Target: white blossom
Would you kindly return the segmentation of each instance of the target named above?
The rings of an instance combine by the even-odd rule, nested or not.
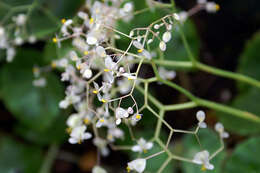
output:
[[[171,39],[171,32],[170,31],[166,31],[163,35],[163,37],[162,38],[165,43],[169,42]]]
[[[193,161],[194,163],[202,165],[202,166],[201,170],[205,171],[205,170],[209,169],[207,170],[212,170],[214,169],[214,165],[210,164],[209,154],[210,153],[206,150],[199,152],[194,156]]]
[[[90,45],[96,45],[98,41],[96,37],[90,36],[88,36],[87,39],[87,43]]]
[[[141,173],[145,170],[146,164],[146,159],[141,158],[139,159],[134,160],[130,162],[128,162],[127,170],[129,170],[127,171],[133,170],[139,173]]]
[[[86,126],[79,126],[74,128],[73,127],[72,133],[71,131],[69,141],[72,144],[80,143],[79,144],[83,141],[87,139],[89,139],[93,136],[88,132],[84,132],[86,131]]]
[[[33,86],[38,87],[42,87],[46,86],[46,79],[44,78],[41,78],[33,80]]]
[[[214,2],[207,2],[205,6],[206,11],[210,13],[214,13],[219,10],[220,6],[219,8],[219,5]]]
[[[115,114],[116,116],[116,123],[118,126],[121,122],[121,119],[126,118],[129,116],[128,111],[120,107],[116,108]]]
[[[204,111],[201,111],[201,110],[197,112],[196,115],[197,120],[199,121],[198,126],[201,128],[206,128],[207,126],[207,125],[204,121],[206,116]]]
[[[219,133],[221,138],[228,138],[229,137],[229,133],[228,133],[224,131],[224,127],[223,124],[218,122],[218,123],[215,124],[215,130]]]
[[[148,151],[146,150],[150,150],[153,146],[153,143],[151,142],[146,142],[146,140],[142,138],[141,138],[137,141],[137,145],[135,145],[132,147],[132,151],[137,152],[141,152],[139,153],[143,152],[145,153]]]
[[[159,48],[163,51],[167,50],[166,49],[166,43],[163,41],[161,41],[159,45]]]

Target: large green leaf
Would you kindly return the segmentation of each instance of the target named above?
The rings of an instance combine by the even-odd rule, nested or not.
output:
[[[259,173],[260,171],[260,161],[259,157],[260,153],[260,138],[258,137],[254,137],[256,138],[252,138],[238,145],[235,149],[230,158],[229,158],[225,164],[224,172],[227,173]]]
[[[0,172],[3,173],[11,173],[18,172],[29,173],[33,173],[38,172],[42,162],[42,153],[40,149],[33,146],[29,145],[22,144],[10,138],[4,137],[6,138],[1,138],[0,143]]]
[[[1,98],[4,102],[9,111],[12,112],[15,117],[25,125],[38,131],[42,131],[48,128],[56,117],[60,114],[60,110],[58,106],[59,101],[63,99],[63,88],[60,82],[58,77],[49,72],[46,76],[47,82],[46,87],[40,88],[34,87],[32,84],[33,76],[32,71],[33,65],[40,62],[41,58],[41,53],[36,51],[27,50],[23,50],[19,51],[15,59],[12,63],[4,65],[0,71],[0,80],[1,86],[0,90]]]
[[[218,134],[209,129],[201,129],[198,134],[202,147],[201,149],[194,135],[189,135],[187,134],[184,139],[184,156],[192,159],[196,153],[201,151],[204,150],[208,150],[211,154],[216,151],[219,147],[220,146],[218,136]],[[213,170],[209,172],[215,173],[219,173],[221,172],[222,164],[226,155],[225,151],[223,151],[220,153],[210,161],[214,166],[214,170]],[[182,166],[184,173],[201,173],[201,165],[198,165],[190,163],[182,162]]]
[[[240,73],[247,75],[256,79],[260,80],[260,67],[259,69],[260,63],[259,59],[260,39],[260,33],[256,33],[251,40],[249,40],[244,50],[244,51],[240,57],[239,63],[237,71]],[[230,106],[240,109],[257,114],[255,115],[260,116],[260,109],[259,105],[260,99],[260,89],[252,87],[246,84],[240,82],[236,82],[239,88],[239,92],[232,102]],[[259,124],[233,117],[226,114],[219,113],[221,115],[221,120],[224,124],[227,129],[231,130],[236,133],[244,135],[260,132],[260,126]]]

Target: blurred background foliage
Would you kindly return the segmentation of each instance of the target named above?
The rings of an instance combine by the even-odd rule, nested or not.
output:
[[[1,101],[0,132],[0,173],[16,173],[55,172],[59,173],[74,172],[89,172],[96,162],[96,151],[90,141],[80,145],[71,145],[67,143],[67,137],[65,131],[65,122],[67,117],[73,110],[62,111],[58,107],[58,103],[64,96],[65,85],[59,81],[59,70],[46,74],[47,88],[37,88],[32,85],[33,76],[32,69],[35,65],[45,65],[50,63],[53,59],[62,57],[70,50],[69,43],[64,43],[61,49],[57,50],[55,45],[50,41],[60,27],[60,18],[72,18],[84,4],[83,0],[72,1],[68,0],[0,0],[0,21],[10,22],[12,16],[21,13],[27,13],[29,17],[25,30],[25,36],[29,33],[35,35],[39,40],[35,45],[26,44],[19,48],[13,62],[9,64],[4,61],[4,53],[0,51],[1,64],[0,71],[0,97]],[[260,24],[259,0],[234,0],[224,1],[218,0],[221,7],[220,12],[212,15],[201,12],[193,17],[183,26],[184,32],[191,47],[193,54],[204,63],[224,69],[242,73],[260,80],[260,61],[259,57],[260,41],[260,35],[258,31]],[[210,127],[217,121],[221,121],[232,135],[227,141],[227,148],[212,161],[216,168],[210,172],[220,173],[253,173],[260,172],[258,153],[260,153],[259,125],[250,123],[209,109],[207,121]],[[233,106],[260,115],[260,94],[259,89],[240,83],[201,72],[187,71],[178,71],[175,81],[198,96]],[[119,21],[116,28],[126,33],[132,28],[146,26],[155,20],[170,12],[170,9],[155,9],[136,16],[130,23]],[[200,149],[195,140],[194,136],[187,136],[175,135],[170,149],[177,154],[191,157]],[[166,120],[176,127],[183,129],[191,129],[197,121],[192,117],[198,109],[166,113]],[[168,60],[188,61],[187,55],[177,30],[173,30],[173,37],[164,56]],[[157,84],[151,86],[151,93],[163,103],[178,103],[187,100],[184,96],[162,85]],[[114,152],[107,158],[102,158],[102,163],[111,172],[117,172],[119,168],[124,167],[130,158],[134,158],[133,154],[126,152]],[[218,147],[216,134],[209,128],[199,133],[202,145],[210,151],[214,151]],[[196,173],[200,171],[200,167],[191,164],[175,162],[169,164],[164,172]],[[140,122],[140,126],[134,131],[139,136],[150,138],[153,134],[150,127],[156,124],[156,118],[150,117]],[[147,171],[155,173],[167,157],[163,154],[149,161]],[[186,10],[193,6],[195,1],[176,0],[177,8]],[[134,0],[136,10],[146,8],[146,0]],[[120,39],[115,42],[119,48],[124,49],[128,44],[128,40]],[[118,141],[119,144],[133,144],[127,129],[124,141]],[[150,68],[144,66],[144,73],[149,76]],[[142,99],[141,93],[135,92],[136,99]],[[167,138],[167,130],[161,134],[160,138]],[[151,153],[159,151],[159,146],[155,146]],[[153,44],[150,49],[157,51]],[[144,114],[151,114],[148,110]],[[167,117],[171,114],[175,115]]]

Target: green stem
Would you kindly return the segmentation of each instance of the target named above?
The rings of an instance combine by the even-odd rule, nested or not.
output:
[[[201,70],[212,74],[228,78],[240,81],[246,83],[247,83],[253,86],[260,88],[260,81],[257,80],[250,77],[246,76],[242,74],[235,73],[223,70],[213,67],[203,64],[199,62],[197,62],[195,67],[196,67]]]
[[[42,173],[49,173],[51,172],[51,168],[54,161],[58,153],[59,148],[57,144],[52,144],[49,149],[46,155],[42,166],[39,172]]]

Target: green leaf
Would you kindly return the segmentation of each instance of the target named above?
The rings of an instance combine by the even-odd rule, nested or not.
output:
[[[58,105],[59,101],[63,99],[63,87],[58,77],[50,73],[46,74],[47,83],[46,87],[41,88],[32,86],[33,75],[32,70],[34,64],[39,64],[41,61],[41,53],[37,51],[28,50],[24,50],[19,51],[15,59],[12,63],[4,65],[0,71],[0,77],[1,89],[0,87],[1,98],[8,109],[20,122],[29,127],[35,130],[42,131],[48,128],[55,119],[59,115],[60,111]]]
[[[172,32],[172,40],[168,43],[167,44],[167,49],[165,52],[165,59],[169,60],[173,60],[182,61],[189,60],[188,55],[188,54],[185,48],[182,40],[180,34],[181,33],[177,30],[181,29],[177,27]],[[193,23],[191,20],[187,20],[181,27],[182,31],[183,31],[191,50],[191,51],[195,58],[197,58],[199,54],[200,40]]]
[[[238,65],[237,72],[241,73],[248,76],[252,77],[258,80],[260,80],[260,71],[259,64],[260,66],[259,57],[260,39],[260,31],[253,36],[251,40],[248,41],[244,49],[244,50],[239,59],[239,63]],[[243,83],[238,83],[241,90],[244,90],[249,89],[248,85],[247,85]]]
[[[225,164],[224,173],[256,173],[260,172],[260,161],[259,157],[260,153],[260,137],[254,137],[256,138],[252,138],[238,145],[235,149],[231,156],[227,161]]]
[[[21,124],[17,124],[15,127],[15,133],[27,140],[40,145],[46,145],[56,143],[63,143],[67,136],[66,131],[65,133],[66,127],[66,119],[67,117],[63,115],[60,116],[56,117],[56,118],[53,123],[52,121],[51,127],[41,132],[35,131]]]
[[[23,172],[24,173],[33,173],[38,172],[39,169],[41,165],[43,159],[42,157],[42,153],[40,149],[33,146],[27,144],[27,145],[19,143],[16,141],[10,138],[4,137],[6,138],[1,138],[0,143],[0,172],[3,173]]]
[[[194,135],[186,135],[183,141],[184,147],[183,152],[184,150],[184,157],[192,159],[196,153],[201,151],[204,150],[208,150],[210,154],[214,153],[220,146],[220,143],[218,138],[218,134],[213,132],[211,129],[200,129],[199,133],[198,134],[202,147],[201,149]],[[214,165],[215,169],[209,172],[215,173],[219,173],[223,171],[221,171],[222,163],[226,155],[225,151],[223,151],[220,153],[209,162]],[[181,162],[184,173],[201,173],[201,165],[194,164],[185,162]]]
[[[240,57],[239,63],[237,71],[240,73],[247,75],[256,79],[260,80],[260,70],[259,66],[260,64],[259,60],[260,38],[260,33],[256,33],[251,40],[249,40],[244,50],[244,51]],[[231,104],[233,107],[253,113],[258,116],[260,116],[260,109],[258,104],[260,101],[260,90],[243,83],[237,82],[239,89],[238,95],[234,99]],[[239,134],[246,135],[254,133],[260,133],[260,127],[258,123],[253,123],[249,121],[240,119],[235,117],[231,117],[227,114],[218,113],[221,115],[221,120],[227,129]]]

